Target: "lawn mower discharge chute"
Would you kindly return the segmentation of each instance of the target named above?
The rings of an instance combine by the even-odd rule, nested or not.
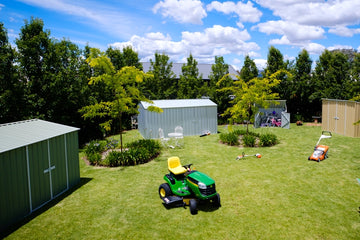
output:
[[[312,160],[320,162],[321,161],[327,158],[328,158],[328,156],[329,146],[323,145],[319,145],[319,144],[322,139],[331,138],[332,136],[331,132],[327,131],[322,131],[322,133],[317,143],[314,148],[314,151],[311,156],[308,157],[308,160]]]
[[[215,181],[204,173],[191,169],[192,164],[185,165],[181,165],[180,159],[177,157],[170,157],[168,160],[168,167],[169,173],[164,176],[165,183],[161,184],[159,188],[159,195],[165,206],[172,207],[189,206],[191,214],[197,214],[198,210],[198,204],[205,202],[209,202],[216,208],[220,208],[220,195],[216,192]]]

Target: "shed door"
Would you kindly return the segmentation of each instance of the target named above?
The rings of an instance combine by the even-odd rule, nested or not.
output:
[[[65,144],[64,135],[49,140],[49,146],[50,166],[48,167],[52,168],[51,175],[52,187],[52,191],[53,197],[54,197],[66,190],[68,186],[67,181],[67,171],[66,173],[67,165],[65,153]]]
[[[29,145],[28,149],[29,165],[30,178],[31,200],[31,204],[32,210],[34,210],[42,205],[51,199],[50,183],[49,172],[44,172],[44,170],[49,169],[48,153],[47,148],[48,150],[48,145],[47,141],[43,141],[35,144]]]
[[[285,112],[281,112],[281,127],[284,128],[289,129],[290,127],[290,113]]]
[[[29,157],[30,183],[31,195],[31,204],[32,210],[35,210],[64,191],[68,189],[68,187],[67,162],[65,151],[65,143],[64,136],[60,136],[55,138],[54,138],[31,145],[28,147]]]

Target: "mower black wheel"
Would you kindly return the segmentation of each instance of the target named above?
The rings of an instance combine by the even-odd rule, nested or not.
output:
[[[197,204],[197,200],[193,199],[190,199],[189,204],[190,208],[190,212],[192,215],[196,215],[198,213]]]
[[[221,207],[220,197],[221,196],[217,193],[215,197],[212,199],[212,203],[214,207],[218,208]]]
[[[161,199],[163,199],[168,196],[172,195],[172,192],[170,187],[168,183],[164,183],[160,185],[159,190],[159,195]]]

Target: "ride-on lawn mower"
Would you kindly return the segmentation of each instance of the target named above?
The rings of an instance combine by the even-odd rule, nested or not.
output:
[[[179,157],[170,157],[168,160],[168,167],[169,173],[164,176],[165,183],[161,184],[159,188],[159,196],[163,201],[165,206],[170,207],[190,206],[190,214],[197,214],[198,210],[198,204],[206,201],[211,203],[215,208],[219,208],[221,206],[220,201],[220,195],[216,191],[214,180],[205,174],[190,168],[192,164],[184,165],[182,166]]]
[[[319,145],[320,141],[323,139],[327,138],[331,138],[332,136],[331,132],[327,131],[322,131],[322,133],[316,145],[315,146],[314,151],[311,156],[308,157],[308,160],[312,160],[320,162],[321,161],[327,158],[328,158],[328,154],[329,146],[323,145]]]

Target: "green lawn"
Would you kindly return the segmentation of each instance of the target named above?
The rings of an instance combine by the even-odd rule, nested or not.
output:
[[[326,139],[321,142],[330,146],[329,158],[319,163],[307,160],[321,134],[321,127],[297,126],[292,124],[290,129],[267,128],[252,130],[258,132],[270,132],[276,134],[280,140],[280,144],[269,148],[248,148],[230,147],[219,143],[219,135],[185,137],[183,149],[167,149],[156,159],[146,164],[132,167],[102,168],[88,166],[80,159],[82,184],[76,189],[28,219],[6,238],[11,239],[360,239],[360,215],[358,211],[360,204],[360,186],[355,179],[360,176],[360,138],[350,138],[335,134],[331,139]],[[167,171],[167,158],[171,156],[179,156],[183,164],[193,163],[196,169],[210,175],[216,182],[222,205],[218,210],[200,209],[198,215],[191,215],[188,208],[165,209],[158,195],[158,186],[164,182],[163,176]],[[243,151],[247,154],[261,153],[262,158],[251,157],[241,160],[235,160]],[[138,131],[131,131],[124,134],[125,140],[140,138]],[[226,127],[220,126],[218,131],[227,131]]]

